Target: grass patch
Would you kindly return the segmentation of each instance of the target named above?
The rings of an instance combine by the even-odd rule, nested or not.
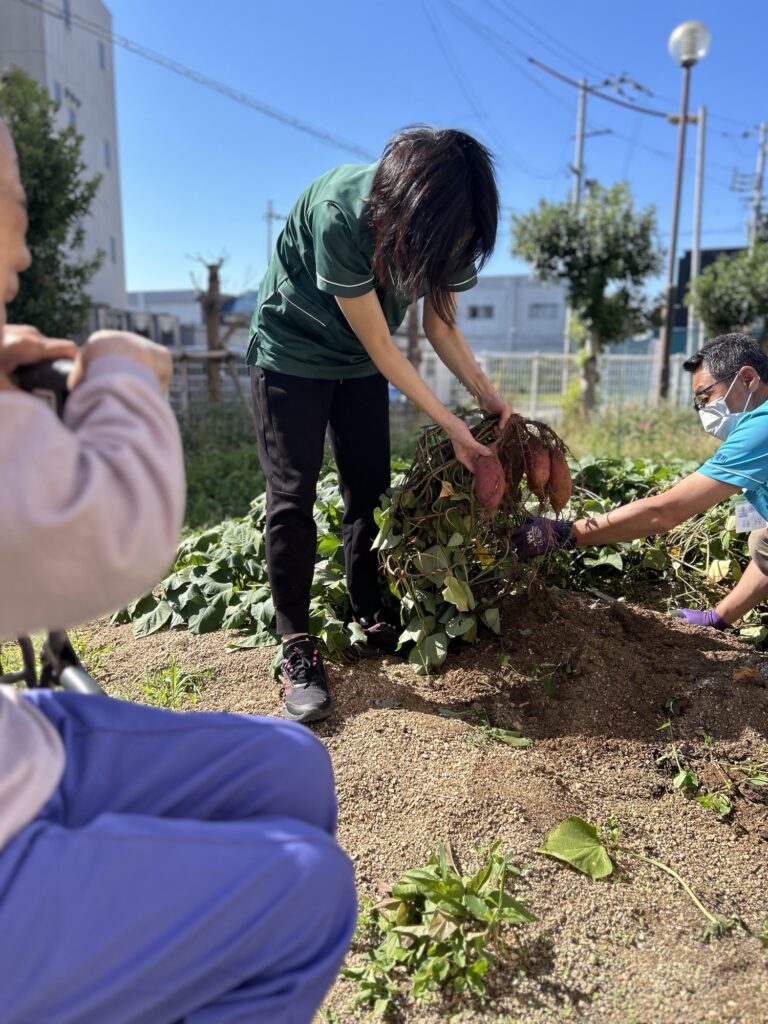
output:
[[[216,406],[204,405],[196,407],[181,427],[187,482],[186,531],[210,528],[225,519],[245,516],[253,500],[265,491],[265,479],[259,461],[254,427],[248,411],[237,401]],[[394,416],[391,427],[391,443],[393,460],[410,463],[414,453],[423,417],[412,421],[401,416]],[[328,472],[334,465],[330,447],[327,445],[321,476]]]
[[[615,458],[680,459],[702,462],[711,456],[718,446],[718,442],[703,430],[698,417],[690,406],[679,406],[666,403],[650,406],[610,403],[586,422],[577,411],[569,406],[558,428],[576,458],[580,460],[587,455]]]
[[[219,406],[203,405],[195,408],[181,427],[187,482],[187,502],[185,526],[189,529],[205,528],[227,518],[246,515],[252,500],[264,490],[264,478],[259,462],[253,425],[248,413],[240,403],[223,403]]]
[[[68,634],[69,641],[77,657],[87,672],[96,680],[109,674],[109,663],[114,645],[93,645],[89,633],[72,629]],[[20,671],[23,667],[21,651],[16,641],[9,641],[0,646],[0,672],[5,673]],[[46,634],[39,634],[32,638],[35,655],[36,671],[40,673],[40,651]]]
[[[167,666],[144,673],[142,689],[146,703],[154,706],[176,710],[194,705],[213,674],[211,670],[195,670],[185,668],[172,658]]]
[[[374,1017],[385,1017],[406,997],[425,1004],[439,993],[468,993],[482,1002],[486,995],[486,977],[505,950],[510,927],[529,923],[535,918],[525,905],[509,893],[510,882],[521,873],[501,851],[501,842],[497,842],[481,856],[481,862],[474,874],[464,876],[450,848],[441,844],[424,867],[406,871],[390,890],[390,897],[375,907],[369,900],[362,905],[353,949],[364,954],[363,965],[345,968],[341,973],[356,984],[353,1005],[372,1009]]]

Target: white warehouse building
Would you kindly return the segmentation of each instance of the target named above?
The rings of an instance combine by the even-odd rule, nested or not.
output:
[[[560,284],[546,284],[529,275],[480,275],[475,288],[457,294],[457,322],[472,349],[477,352],[563,353],[566,312],[566,288]]]
[[[89,174],[101,173],[102,179],[85,226],[84,254],[91,255],[100,249],[104,254],[103,264],[90,283],[88,291],[94,303],[123,309],[126,304],[124,255],[115,99],[113,48],[111,43],[112,17],[107,7],[99,0],[52,0],[42,8],[15,0],[1,0],[0,5],[0,72],[16,66],[44,86],[60,105],[59,117],[61,128],[72,124],[83,137],[83,155]],[[97,34],[77,26],[80,18],[94,26]]]

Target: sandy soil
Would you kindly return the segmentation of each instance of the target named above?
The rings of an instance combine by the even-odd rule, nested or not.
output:
[[[449,839],[463,864],[471,865],[475,850],[501,838],[524,873],[516,888],[538,919],[515,933],[496,974],[487,1004],[402,1006],[401,1021],[510,1021],[519,1024],[572,1020],[635,1024],[764,1024],[768,1021],[768,954],[745,928],[705,946],[698,940],[702,919],[672,879],[643,864],[598,883],[534,852],[548,830],[572,813],[599,824],[614,817],[624,843],[669,863],[681,873],[710,909],[738,916],[757,933],[768,915],[768,804],[736,797],[733,815],[724,820],[673,788],[671,772],[656,760],[668,746],[668,734],[658,731],[673,697],[675,735],[685,758],[713,786],[712,754],[725,761],[768,760],[768,658],[733,638],[677,624],[659,614],[582,594],[542,591],[533,602],[513,597],[503,610],[503,637],[450,655],[444,674],[424,680],[396,659],[329,667],[337,712],[315,728],[335,764],[340,806],[339,840],[355,862],[360,893],[376,897],[407,868],[421,865],[440,840]],[[267,671],[274,649],[228,653],[224,633],[200,637],[174,631],[135,641],[128,626],[112,627],[101,620],[89,629],[91,645],[109,644],[103,677],[112,693],[143,700],[141,673],[167,664],[171,654],[187,669],[212,669],[212,676],[193,708],[280,715],[280,691]],[[529,749],[514,749],[485,738],[469,722],[440,716],[439,709],[468,710],[475,703],[485,709],[493,725],[519,728],[534,741]],[[318,1020],[358,1020],[347,1007],[353,986],[343,978],[334,987]],[[710,754],[702,733],[712,736]]]

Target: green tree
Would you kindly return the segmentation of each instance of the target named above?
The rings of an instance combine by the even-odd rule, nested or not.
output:
[[[686,297],[686,303],[696,311],[696,315],[704,322],[709,335],[753,330],[756,322],[762,320],[760,335],[763,346],[768,345],[768,241],[756,245],[753,252],[746,250],[733,255],[721,254],[713,264],[706,268],[689,288]]]
[[[538,209],[512,217],[512,253],[528,262],[543,280],[565,282],[570,308],[582,330],[576,332],[583,346],[582,383],[582,407],[586,416],[590,414],[596,403],[597,359],[605,344],[618,342],[649,326],[654,315],[642,290],[643,283],[662,268],[662,252],[655,246],[656,218],[654,206],[636,213],[628,185],[622,182],[607,189],[595,183],[578,207],[571,202],[551,203],[541,199]]]
[[[65,337],[80,329],[85,323],[90,301],[85,289],[102,262],[105,254],[101,251],[89,256],[83,255],[84,231],[83,225],[99,186],[101,175],[85,178],[86,166],[82,157],[82,138],[72,126],[58,131],[54,119],[59,105],[50,98],[46,90],[22,72],[16,69],[5,76],[0,84],[0,111],[12,134],[18,154],[20,174],[27,196],[29,223],[27,239],[33,261],[32,266],[21,275],[19,295],[9,308],[9,321],[33,324],[49,335]]]

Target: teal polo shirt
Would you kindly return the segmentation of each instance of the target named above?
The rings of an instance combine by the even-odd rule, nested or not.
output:
[[[307,188],[291,209],[259,290],[258,300],[251,323],[246,363],[285,374],[320,379],[342,379],[369,376],[378,372],[363,346],[349,326],[336,301],[336,296],[358,297],[375,289],[391,334],[403,323],[409,299],[377,284],[372,269],[373,241],[367,202],[378,163],[364,165],[341,165],[321,176]],[[468,267],[449,282],[450,291],[464,291],[477,283],[475,267]]]
[[[747,499],[764,518],[768,520],[768,402],[764,402],[754,410],[741,416],[730,434],[711,457],[700,467],[699,472],[708,477],[743,489]]]

